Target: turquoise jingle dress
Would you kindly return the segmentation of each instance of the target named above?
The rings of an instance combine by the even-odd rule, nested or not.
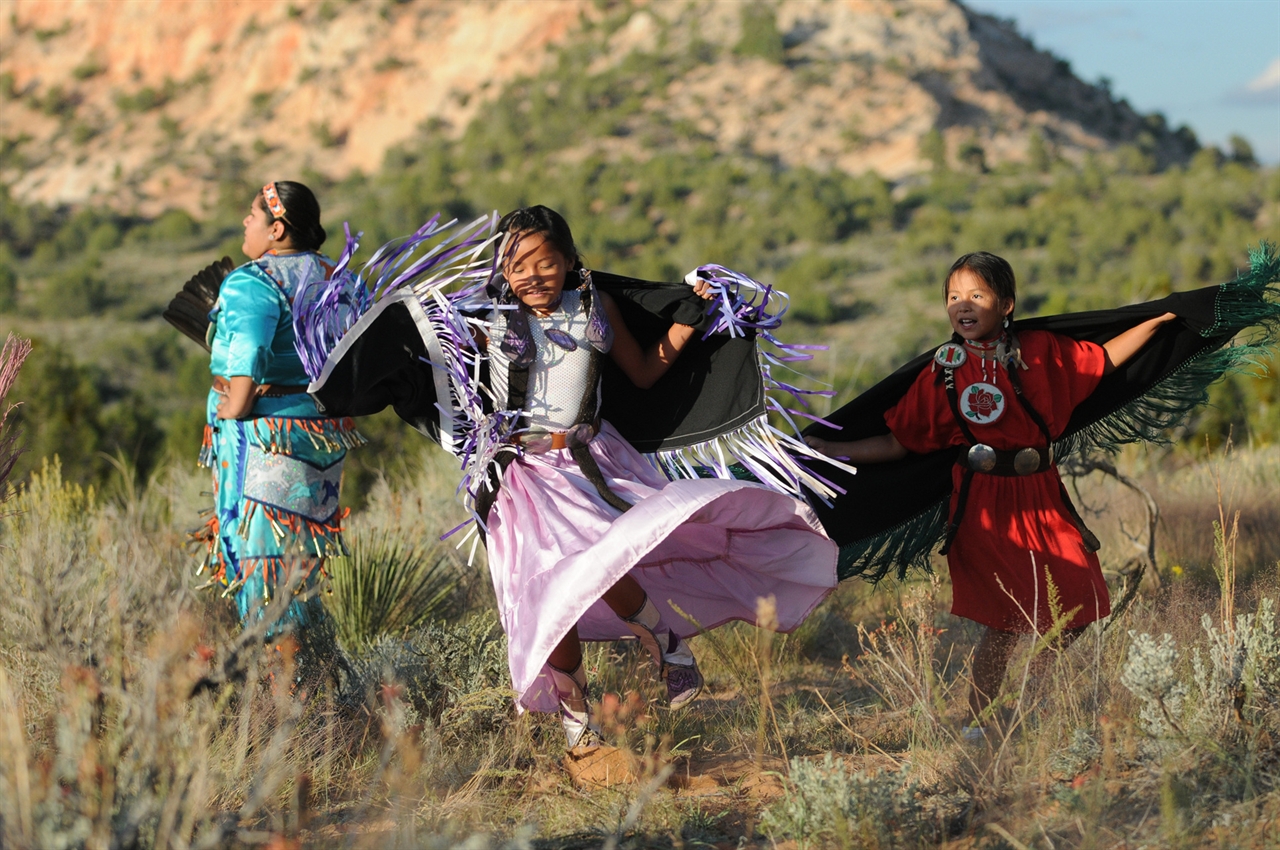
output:
[[[211,570],[210,586],[222,586],[225,596],[234,595],[242,624],[260,615],[277,586],[287,583],[294,570],[306,571],[300,590],[314,587],[328,557],[343,554],[340,525],[348,512],[338,505],[343,462],[347,450],[364,442],[350,418],[324,418],[303,388],[309,381],[294,346],[293,305],[297,291],[308,281],[328,278],[334,264],[316,252],[282,255],[271,253],[237,268],[223,281],[211,320],[211,373],[219,377],[250,376],[256,384],[283,388],[287,394],[258,396],[247,418],[221,421],[215,414],[220,395],[211,389],[207,401],[207,424],[200,462],[213,470],[215,505],[207,523],[196,536],[208,545],[202,571]],[[320,600],[312,594],[291,603],[283,623],[305,625],[324,613]]]

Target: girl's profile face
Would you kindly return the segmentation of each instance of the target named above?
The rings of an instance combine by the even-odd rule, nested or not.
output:
[[[569,267],[569,260],[541,234],[521,234],[516,237],[513,254],[503,267],[503,272],[517,299],[536,314],[543,315],[555,310],[560,301]]]
[[[244,232],[243,253],[251,259],[258,259],[269,250],[277,246],[276,240],[280,235],[277,231],[283,231],[283,226],[277,227],[276,224],[263,206],[260,195],[253,198],[248,215],[243,219]]]
[[[979,341],[988,341],[998,338],[1001,332],[1004,318],[1012,313],[1014,306],[1013,298],[1000,299],[990,285],[981,277],[970,269],[962,268],[953,274],[947,283],[946,304],[951,325],[954,331],[966,340]]]

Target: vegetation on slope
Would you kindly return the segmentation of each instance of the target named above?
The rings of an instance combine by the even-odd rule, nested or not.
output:
[[[565,212],[591,265],[644,277],[673,280],[700,262],[721,262],[777,284],[793,295],[793,317],[830,339],[853,333],[861,342],[820,374],[840,388],[866,383],[937,338],[942,328],[935,296],[944,270],[958,253],[985,248],[1009,257],[1021,277],[1021,315],[1113,306],[1232,278],[1250,244],[1280,237],[1280,171],[1256,168],[1205,149],[1186,167],[1146,175],[1122,164],[1091,160],[1079,168],[1063,162],[991,173],[938,169],[927,181],[894,189],[871,174],[860,178],[777,167],[748,157],[666,153],[642,160],[556,162],[555,153],[532,145],[522,161],[499,151],[514,135],[479,126],[456,145],[430,140],[395,153],[380,174],[318,188],[330,206],[331,252],[340,248],[340,217],[365,231],[362,254],[440,211],[463,217],[540,201]],[[36,335],[37,349],[17,391],[25,421],[38,422],[20,475],[56,452],[82,481],[102,481],[111,467],[98,456],[124,454],[144,477],[165,453],[194,453],[207,379],[204,356],[157,317],[186,274],[221,253],[238,254],[238,214],[229,203],[221,222],[199,225],[177,212],[147,223],[89,209],[73,213],[19,207],[6,199],[0,246],[0,283],[11,326]],[[1220,408],[1205,414],[1194,432],[1274,441],[1280,433],[1275,377],[1229,381],[1215,395]],[[373,435],[397,453],[411,444],[380,422]],[[476,162],[488,145],[491,162]],[[252,196],[247,187],[228,196]]]

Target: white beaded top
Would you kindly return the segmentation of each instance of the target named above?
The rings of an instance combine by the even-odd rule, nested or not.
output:
[[[580,290],[568,290],[563,293],[560,307],[547,318],[528,314],[531,333],[537,351],[536,358],[529,371],[529,384],[525,408],[528,425],[534,429],[564,431],[576,424],[587,389],[591,359],[595,353],[586,336],[590,315],[582,310]],[[508,396],[508,377],[509,359],[501,349],[500,343],[506,331],[509,311],[503,310],[495,318],[489,339],[490,377],[497,408],[505,407]],[[568,335],[577,347],[571,351],[547,338],[547,332],[554,329]]]

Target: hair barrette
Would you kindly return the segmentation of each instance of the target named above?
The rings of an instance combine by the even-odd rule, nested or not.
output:
[[[265,205],[274,218],[287,221],[286,210],[280,198],[274,181],[265,185],[262,189],[262,193]]]

